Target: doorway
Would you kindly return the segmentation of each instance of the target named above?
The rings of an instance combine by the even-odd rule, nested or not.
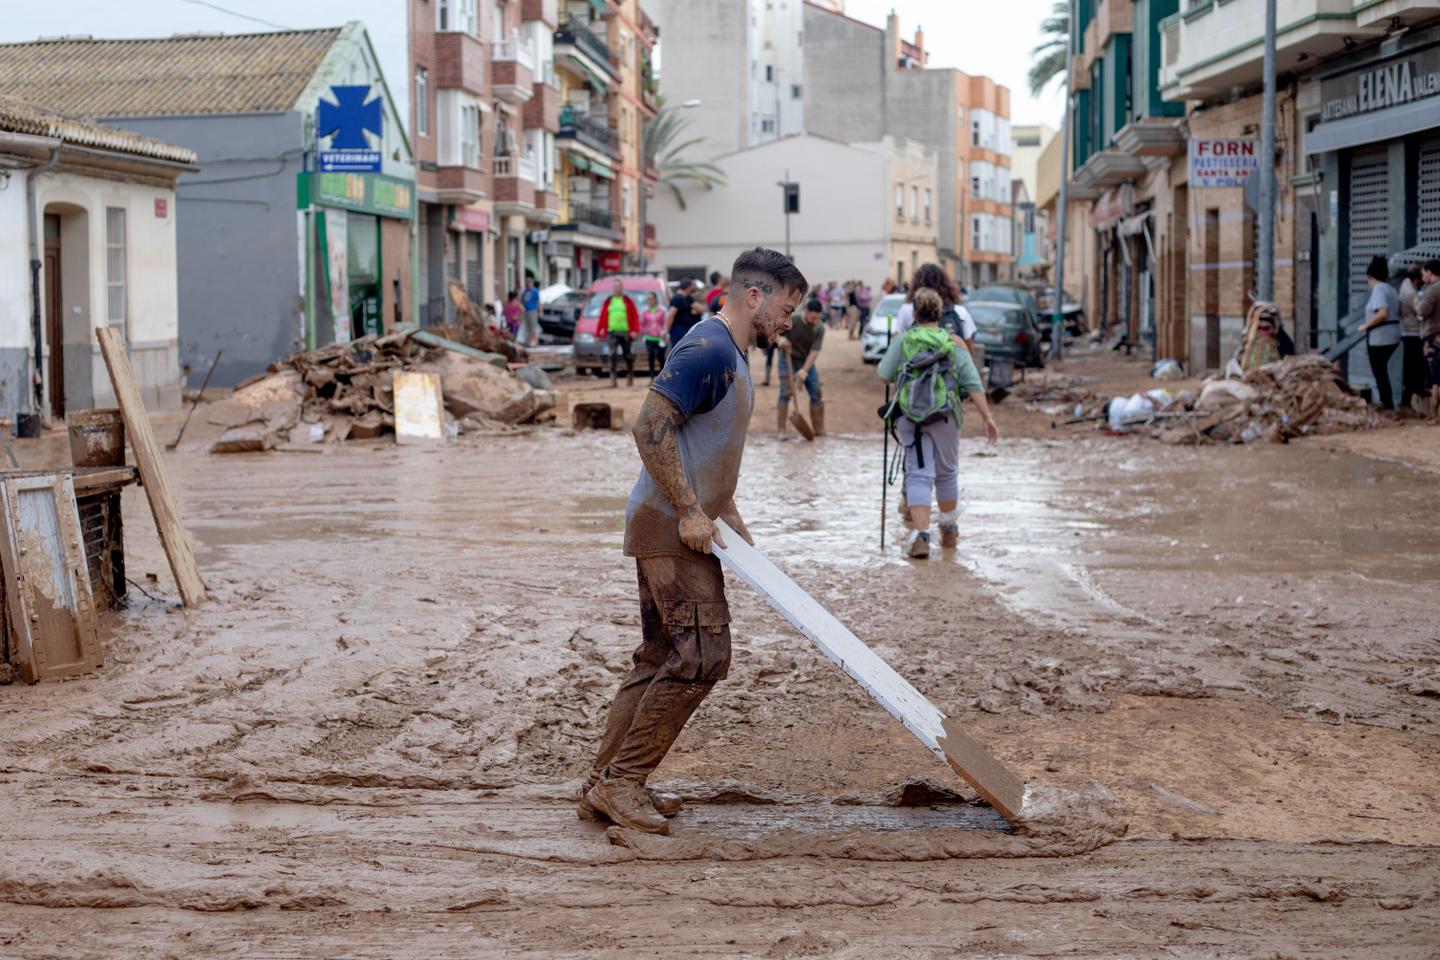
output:
[[[44,293],[45,335],[48,348],[47,377],[49,384],[50,415],[57,420],[65,415],[63,284],[61,270],[61,228],[60,215],[45,213],[43,226],[44,240]]]

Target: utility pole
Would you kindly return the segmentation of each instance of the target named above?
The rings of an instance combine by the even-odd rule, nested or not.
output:
[[[1263,63],[1263,79],[1261,143],[1258,173],[1260,177],[1259,192],[1260,199],[1258,249],[1258,261],[1256,273],[1258,300],[1274,301],[1274,265],[1276,188],[1275,165],[1276,114],[1276,0],[1265,0],[1265,29]]]
[[[1068,212],[1068,183],[1070,175],[1072,120],[1071,85],[1074,37],[1079,25],[1075,22],[1077,4],[1071,0],[1069,6],[1070,36],[1067,40],[1067,54],[1065,64],[1065,105],[1062,126],[1062,149],[1058,203],[1058,218],[1056,240],[1055,287],[1053,297],[1051,357],[1056,360],[1063,359],[1064,319],[1063,315],[1064,293],[1064,270]]]

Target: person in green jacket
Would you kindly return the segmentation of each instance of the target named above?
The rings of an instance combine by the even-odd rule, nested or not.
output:
[[[958,449],[962,423],[961,401],[966,398],[974,403],[984,422],[987,438],[992,444],[999,439],[999,429],[990,410],[981,379],[968,351],[958,349],[949,333],[940,327],[943,304],[939,293],[924,287],[914,297],[915,323],[903,336],[892,341],[878,368],[879,377],[897,383],[896,402],[892,405],[889,418],[905,451],[905,493],[913,529],[904,547],[911,558],[929,557],[932,496],[938,500],[941,546],[952,549],[958,542]]]

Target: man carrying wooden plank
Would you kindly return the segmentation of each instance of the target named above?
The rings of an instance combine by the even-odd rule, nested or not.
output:
[[[592,771],[581,792],[577,812],[582,819],[605,817],[619,825],[653,833],[668,833],[667,816],[679,811],[678,799],[651,793],[645,785],[702,699],[727,674],[731,651],[728,609],[720,563],[711,550],[712,538],[723,545],[713,519],[720,517],[749,542],[750,538],[733,499],[754,403],[747,354],[758,333],[773,340],[789,328],[792,317],[809,284],[785,254],[759,247],[741,254],[734,263],[725,310],[698,323],[673,348],[664,370],[651,385],[633,430],[643,467],[626,508],[625,554],[637,560],[642,639],[633,656],[633,666],[614,699]]]

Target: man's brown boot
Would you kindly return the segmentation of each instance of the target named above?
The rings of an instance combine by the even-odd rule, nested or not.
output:
[[[824,412],[825,408],[823,402],[814,402],[810,403],[811,423],[813,431],[816,436],[821,436],[825,435],[825,421]]]
[[[592,807],[619,826],[657,834],[668,834],[669,822],[651,805],[646,789],[635,781],[605,778],[589,790],[586,797]]]
[[[646,793],[651,804],[662,816],[673,817],[683,809],[684,802],[682,798],[672,793],[657,791],[647,786]],[[594,775],[581,786],[577,802],[577,818],[586,821],[595,821],[603,816],[589,801],[588,792],[599,780],[598,776]]]
[[[777,430],[782,436],[786,433],[789,416],[789,403],[780,403],[777,408]]]

